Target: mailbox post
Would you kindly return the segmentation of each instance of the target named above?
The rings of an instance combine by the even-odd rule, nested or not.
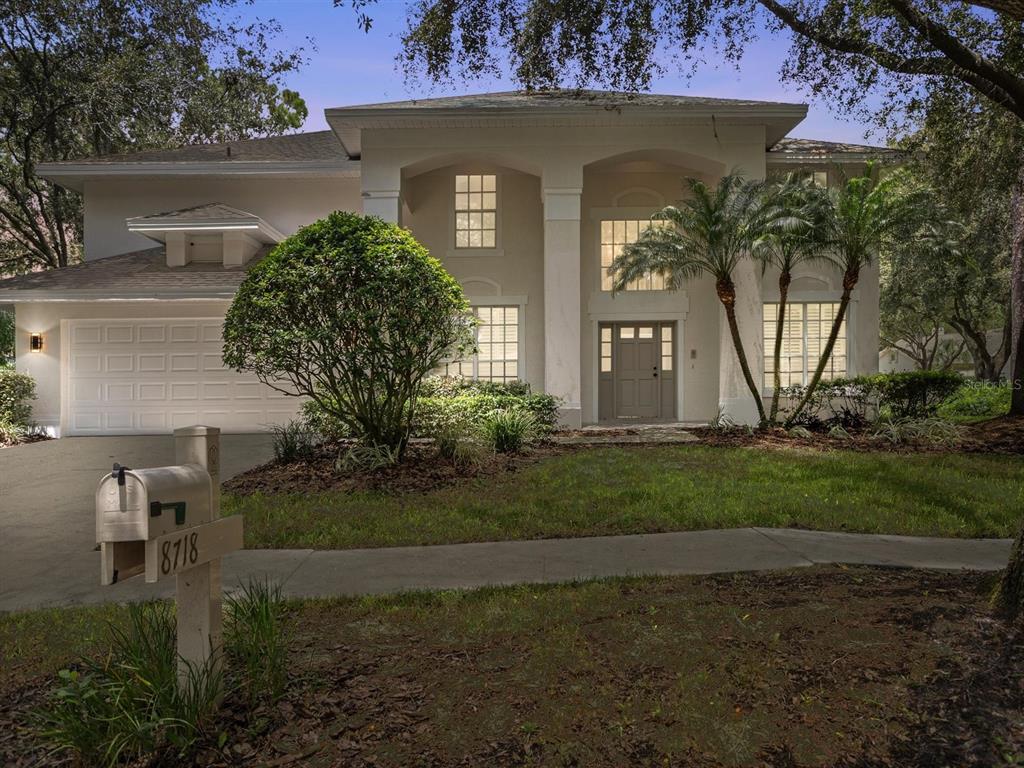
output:
[[[96,495],[97,540],[101,548],[101,584],[109,585],[143,573],[148,584],[172,576],[176,578],[177,634],[180,684],[187,684],[189,666],[216,666],[221,663],[222,617],[221,556],[243,546],[243,522],[241,517],[220,518],[220,430],[214,427],[194,426],[174,431],[176,466],[132,470],[115,464],[112,472],[101,479]]]

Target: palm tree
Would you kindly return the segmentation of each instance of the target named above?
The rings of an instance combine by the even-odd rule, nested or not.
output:
[[[820,233],[827,197],[825,190],[815,186],[811,179],[790,173],[782,181],[764,184],[761,219],[764,223],[764,232],[753,243],[753,253],[766,270],[771,265],[779,270],[779,295],[774,348],[773,394],[768,417],[769,422],[774,423],[778,413],[781,384],[780,362],[787,310],[788,292],[794,270],[803,264],[816,261],[832,263],[831,252],[824,248]]]
[[[615,276],[613,291],[623,291],[631,282],[651,273],[663,275],[668,290],[677,290],[690,280],[707,273],[715,279],[717,295],[724,307],[735,351],[748,387],[755,401],[761,422],[766,418],[759,388],[752,376],[740,335],[735,312],[736,294],[733,272],[742,261],[749,258],[753,243],[763,232],[762,208],[756,185],[745,182],[738,172],[734,171],[722,177],[714,188],[699,179],[688,178],[685,183],[691,195],[677,206],[668,206],[653,216],[652,221],[662,221],[675,226],[652,226],[634,243],[626,247],[611,265]]]
[[[885,242],[896,235],[912,232],[917,218],[914,208],[920,195],[905,188],[898,172],[881,179],[874,164],[869,163],[863,174],[846,180],[842,185],[828,191],[829,204],[825,206],[820,224],[823,244],[842,273],[842,292],[831,330],[815,371],[800,401],[785,423],[788,428],[797,419],[817,388],[831,355],[850,302],[852,292],[858,283],[861,271],[872,263]]]

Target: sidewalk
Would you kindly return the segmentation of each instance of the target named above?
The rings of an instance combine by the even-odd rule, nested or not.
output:
[[[330,551],[298,550],[248,550],[232,554],[224,560],[224,584],[228,589],[251,577],[267,577],[282,584],[285,595],[292,597],[380,594],[411,590],[467,588],[524,583],[553,583],[614,576],[721,573],[806,567],[816,564],[837,563],[952,570],[998,570],[1006,564],[1011,540],[972,540],[813,532],[800,530],[748,528],[640,535]],[[145,584],[140,577],[109,587],[99,587],[99,553],[72,565],[66,561],[19,588],[0,591],[0,611],[25,610],[38,607],[136,600],[174,595],[173,578],[156,585]]]

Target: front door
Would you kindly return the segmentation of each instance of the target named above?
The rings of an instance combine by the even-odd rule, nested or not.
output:
[[[599,389],[599,417],[605,421],[625,420],[636,421],[670,420],[674,418],[674,350],[672,342],[672,323],[650,322],[611,323],[600,327],[601,339]]]

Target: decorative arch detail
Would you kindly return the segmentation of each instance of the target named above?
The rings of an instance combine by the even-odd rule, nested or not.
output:
[[[660,209],[665,206],[664,197],[655,190],[647,187],[637,186],[622,190],[613,196],[612,205],[616,207],[651,207]]]
[[[500,284],[492,279],[480,276],[472,276],[464,279],[460,281],[464,292],[468,296],[502,296],[502,291]]]

